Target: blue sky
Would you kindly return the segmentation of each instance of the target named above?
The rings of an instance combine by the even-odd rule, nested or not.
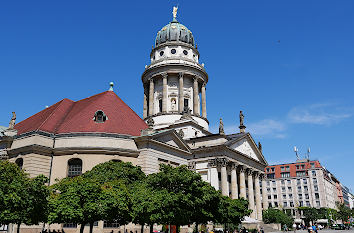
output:
[[[11,117],[11,112],[16,110],[18,122],[64,98],[78,100],[109,89],[109,81],[114,81],[117,94],[140,115],[142,115],[143,91],[140,77],[145,65],[149,63],[149,54],[157,32],[172,19],[172,6],[179,4],[178,20],[192,31],[210,79],[207,88],[207,109],[211,130],[217,130],[218,120],[222,116],[227,133],[238,132],[238,110],[244,110],[245,124],[256,140],[262,142],[264,154],[270,164],[296,161],[293,146],[297,146],[301,155],[306,152],[307,147],[311,147],[310,158],[317,159],[346,185],[354,191],[353,167],[354,161],[354,64],[354,0],[321,0],[317,1],[301,0],[197,1],[177,1],[64,1],[58,1],[1,1],[0,6],[0,56],[1,104],[0,125],[7,125]]]

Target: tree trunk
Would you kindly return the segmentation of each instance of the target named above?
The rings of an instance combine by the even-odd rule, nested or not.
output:
[[[94,232],[93,231],[93,228],[94,222],[90,222],[90,233]]]
[[[17,226],[17,233],[20,233],[20,227],[21,223],[18,223]]]
[[[85,223],[81,223],[80,228],[80,233],[83,233],[84,231]]]
[[[144,233],[144,225],[146,224],[141,224],[141,233]]]
[[[195,228],[194,232],[197,233],[198,233],[198,225],[199,225],[197,221],[195,224]]]
[[[150,233],[153,233],[153,224],[151,224],[150,227]]]

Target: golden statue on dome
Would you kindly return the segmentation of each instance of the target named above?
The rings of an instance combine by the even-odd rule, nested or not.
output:
[[[173,15],[173,18],[176,19],[177,15],[178,5],[176,8],[174,5],[173,9],[173,13],[172,11]]]

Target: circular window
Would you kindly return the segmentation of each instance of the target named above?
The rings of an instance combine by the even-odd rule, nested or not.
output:
[[[163,56],[164,55],[164,51],[160,51],[160,56]]]
[[[184,55],[188,55],[188,51],[184,50],[183,53]]]
[[[171,53],[174,54],[176,53],[176,49],[171,49]]]

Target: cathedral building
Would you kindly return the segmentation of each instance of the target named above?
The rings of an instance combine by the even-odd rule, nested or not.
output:
[[[173,166],[185,165],[201,175],[203,179],[225,195],[234,198],[245,198],[249,200],[249,208],[253,210],[250,217],[253,221],[262,220],[262,210],[268,206],[266,195],[266,186],[264,173],[267,163],[262,153],[261,144],[257,145],[244,124],[244,114],[240,112],[240,131],[229,135],[224,132],[222,120],[220,119],[219,133],[210,133],[206,105],[206,88],[209,78],[203,64],[198,63],[200,55],[191,31],[177,20],[175,8],[172,21],[158,31],[150,56],[151,64],[146,67],[141,77],[144,93],[143,118],[141,118],[117,96],[113,89],[113,82],[109,90],[78,101],[64,99],[17,124],[12,119],[9,127],[0,128],[0,156],[17,164],[33,177],[40,174],[47,175],[52,185],[56,179],[76,176],[91,169],[97,164],[112,160],[128,162],[141,167],[146,174],[158,172],[160,163],[169,164]],[[117,226],[112,223],[100,222],[95,227],[94,232],[110,232],[116,228],[124,233],[122,226]],[[58,229],[64,228],[68,232],[76,232],[80,228],[74,224],[61,224]],[[130,229],[134,232],[141,227],[131,225]]]

